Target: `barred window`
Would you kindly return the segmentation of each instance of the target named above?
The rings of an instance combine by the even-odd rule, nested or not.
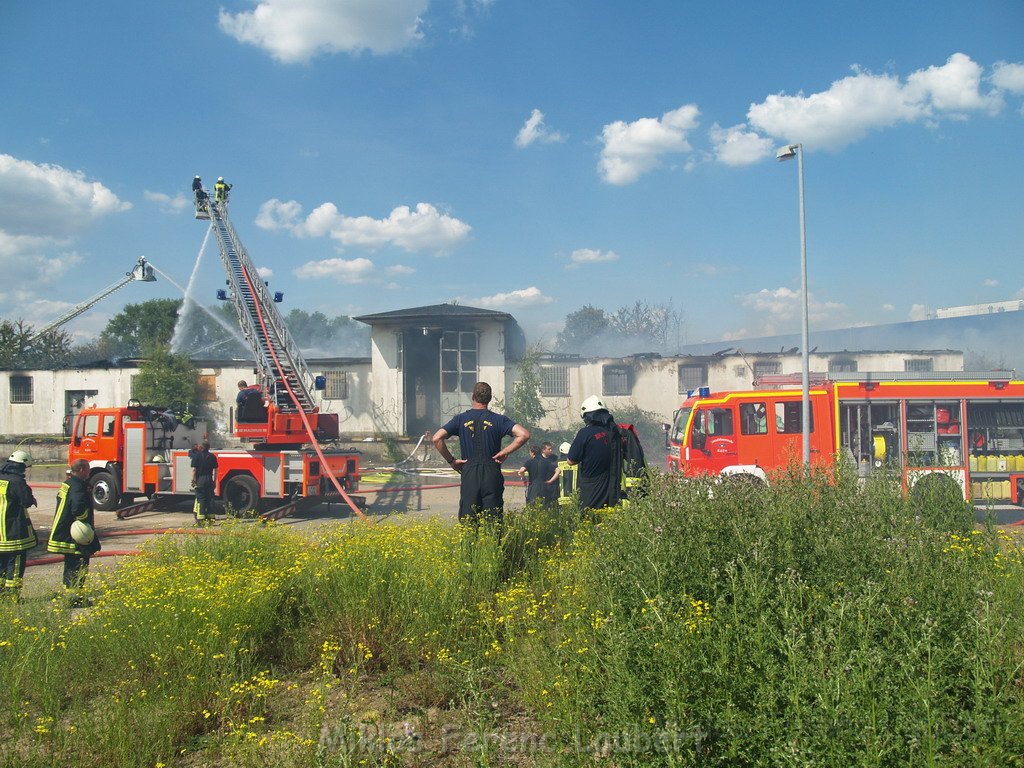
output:
[[[343,400],[348,398],[348,382],[347,371],[324,371],[323,375],[326,381],[326,385],[323,397],[327,400]]]
[[[622,395],[631,395],[631,390],[632,368],[627,365],[603,365],[602,385],[602,394],[607,396]]]
[[[836,358],[830,360],[828,366],[829,372],[841,373],[856,372],[858,371],[858,364],[856,360],[850,359]]]
[[[767,375],[776,375],[781,373],[781,363],[777,361],[754,361],[753,368],[754,377],[756,378]]]
[[[541,383],[540,392],[541,396],[558,397],[565,397],[569,396],[569,367],[564,365],[540,366]]]
[[[11,376],[9,381],[10,385],[10,402],[13,404],[29,404],[33,403],[33,378],[30,376],[20,376]]]
[[[216,375],[199,375],[197,379],[197,391],[199,400],[207,402],[215,402],[217,399]]]
[[[933,358],[909,358],[904,361],[906,372],[929,372],[933,371]]]
[[[476,331],[445,331],[442,336],[441,349],[441,392],[454,392],[471,393],[478,378],[478,339]]]
[[[678,394],[684,394],[689,391],[696,390],[700,387],[708,384],[708,370],[707,365],[699,364],[682,364],[678,366]]]

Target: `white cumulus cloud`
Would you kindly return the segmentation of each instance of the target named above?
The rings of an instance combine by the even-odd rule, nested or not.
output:
[[[318,55],[341,53],[357,54],[366,51],[376,54],[389,54],[413,45],[421,39],[421,15],[429,5],[427,0],[277,0],[259,0],[253,10],[232,14],[222,9],[219,14],[219,26],[226,33],[240,42],[258,46],[282,63],[306,62]]]
[[[985,287],[997,287],[999,284],[999,280],[994,278],[989,278],[982,281],[982,285]]]
[[[714,154],[718,161],[730,166],[742,166],[759,162],[771,156],[774,151],[774,142],[770,139],[761,136],[742,124],[723,129],[718,124],[714,124],[710,130],[710,135],[714,148]]]
[[[262,279],[267,280],[272,278],[274,273],[272,269],[268,267],[258,267],[257,272]]]
[[[308,262],[295,270],[294,273],[297,277],[307,279],[333,279],[340,283],[355,284],[367,282],[375,273],[375,266],[371,261],[365,258],[346,260],[339,258],[333,258],[324,260]]]
[[[942,66],[932,66],[912,73],[904,81],[892,74],[878,75],[855,68],[854,74],[834,82],[828,90],[808,95],[771,94],[762,103],[750,105],[747,115],[748,123],[755,129],[780,140],[800,141],[810,148],[837,150],[865,136],[868,132],[898,124],[947,117],[960,117],[971,111],[997,112],[1003,105],[998,93],[981,93],[982,68],[964,53],[954,53]],[[1010,72],[1007,80],[1014,80]]]
[[[0,154],[0,230],[11,236],[27,236],[58,240],[81,235],[97,220],[107,215],[128,210],[132,204],[120,200],[115,194],[101,183],[87,181],[83,173],[69,170],[57,165],[39,164],[21,160],[5,154]]]
[[[469,299],[464,303],[481,307],[498,309],[505,308],[521,308],[545,305],[551,303],[553,299],[545,295],[536,287],[532,286],[527,288],[503,293],[498,293],[491,296]]]
[[[559,132],[546,127],[544,113],[534,108],[515,138],[515,146],[525,148],[536,142],[545,143],[559,143],[565,140],[564,136]]]
[[[123,201],[101,183],[87,180],[83,173],[52,165],[20,160],[10,155],[0,153],[0,270],[7,279],[20,281],[31,288],[23,297],[14,301],[9,293],[0,299],[0,310],[24,312],[35,296],[32,292],[37,284],[51,283],[82,261],[82,257],[69,248],[98,221],[106,216],[131,209],[131,204]]]
[[[610,184],[622,185],[635,182],[641,175],[657,167],[666,155],[686,153],[692,151],[687,136],[698,125],[699,109],[692,103],[666,113],[659,118],[642,118],[630,123],[619,121],[604,125],[600,139],[603,145],[600,157],[599,168],[603,179]]]
[[[798,323],[802,313],[801,291],[783,287],[771,289],[766,288],[756,292],[739,296],[740,303],[754,311],[762,324],[759,330],[759,335],[771,335],[792,329]],[[810,293],[808,299],[808,321],[818,327],[835,327],[845,322],[848,309],[845,304],[834,302],[820,302]]]
[[[997,88],[1019,95],[1024,93],[1024,63],[1008,63],[1002,60],[994,65],[990,81]]]
[[[301,205],[295,201],[283,202],[275,198],[263,203],[260,207],[255,223],[258,227],[268,230],[291,229],[295,226],[302,210]]]
[[[323,203],[301,221],[302,207],[295,201],[284,202],[274,199],[262,204],[256,224],[265,229],[284,229],[299,237],[330,237],[346,247],[354,246],[372,249],[393,245],[409,252],[426,251],[445,254],[468,239],[471,228],[468,224],[440,211],[429,203],[418,203],[414,210],[406,206],[398,206],[384,219],[377,219],[367,216],[348,216],[341,213],[333,203]]]
[[[571,269],[577,268],[582,264],[587,264],[617,261],[619,258],[618,254],[613,251],[602,251],[593,249],[584,248],[574,250],[570,255],[570,262],[566,268]]]
[[[386,273],[390,275],[401,276],[405,276],[413,274],[416,272],[415,268],[399,264],[386,267]]]
[[[193,205],[192,199],[187,198],[184,194],[179,193],[173,197],[163,193],[145,190],[143,194],[144,198],[148,201],[156,203],[161,212],[169,214],[177,214],[182,212]]]

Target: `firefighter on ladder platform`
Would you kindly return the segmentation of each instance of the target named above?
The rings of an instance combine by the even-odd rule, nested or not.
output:
[[[215,195],[215,199],[218,203],[227,202],[229,192],[232,187],[232,185],[225,182],[224,177],[220,176],[214,186]]]
[[[193,473],[192,484],[195,494],[194,510],[197,526],[207,526],[213,523],[215,518],[212,506],[215,484],[215,476],[218,463],[216,455],[210,452],[210,445],[207,440],[197,445],[191,460],[191,464]]]

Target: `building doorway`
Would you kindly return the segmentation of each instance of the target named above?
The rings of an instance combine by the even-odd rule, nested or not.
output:
[[[403,378],[405,398],[404,406],[407,436],[413,437],[427,432],[431,433],[441,426],[440,397],[440,331],[419,328],[402,333],[404,365]]]

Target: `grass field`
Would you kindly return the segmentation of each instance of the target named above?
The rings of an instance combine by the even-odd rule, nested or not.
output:
[[[73,613],[56,601],[0,607],[0,760],[4,766],[515,766],[1024,765],[1024,557],[1011,533],[974,526],[972,510],[947,499],[905,499],[884,479],[860,488],[852,478],[782,478],[771,488],[715,487],[654,475],[645,499],[583,522],[575,511],[513,510],[502,530],[476,531],[445,523],[339,526],[312,539],[273,526],[227,525],[221,535],[155,541],[144,556],[125,561],[104,584],[93,578],[94,607]]]

